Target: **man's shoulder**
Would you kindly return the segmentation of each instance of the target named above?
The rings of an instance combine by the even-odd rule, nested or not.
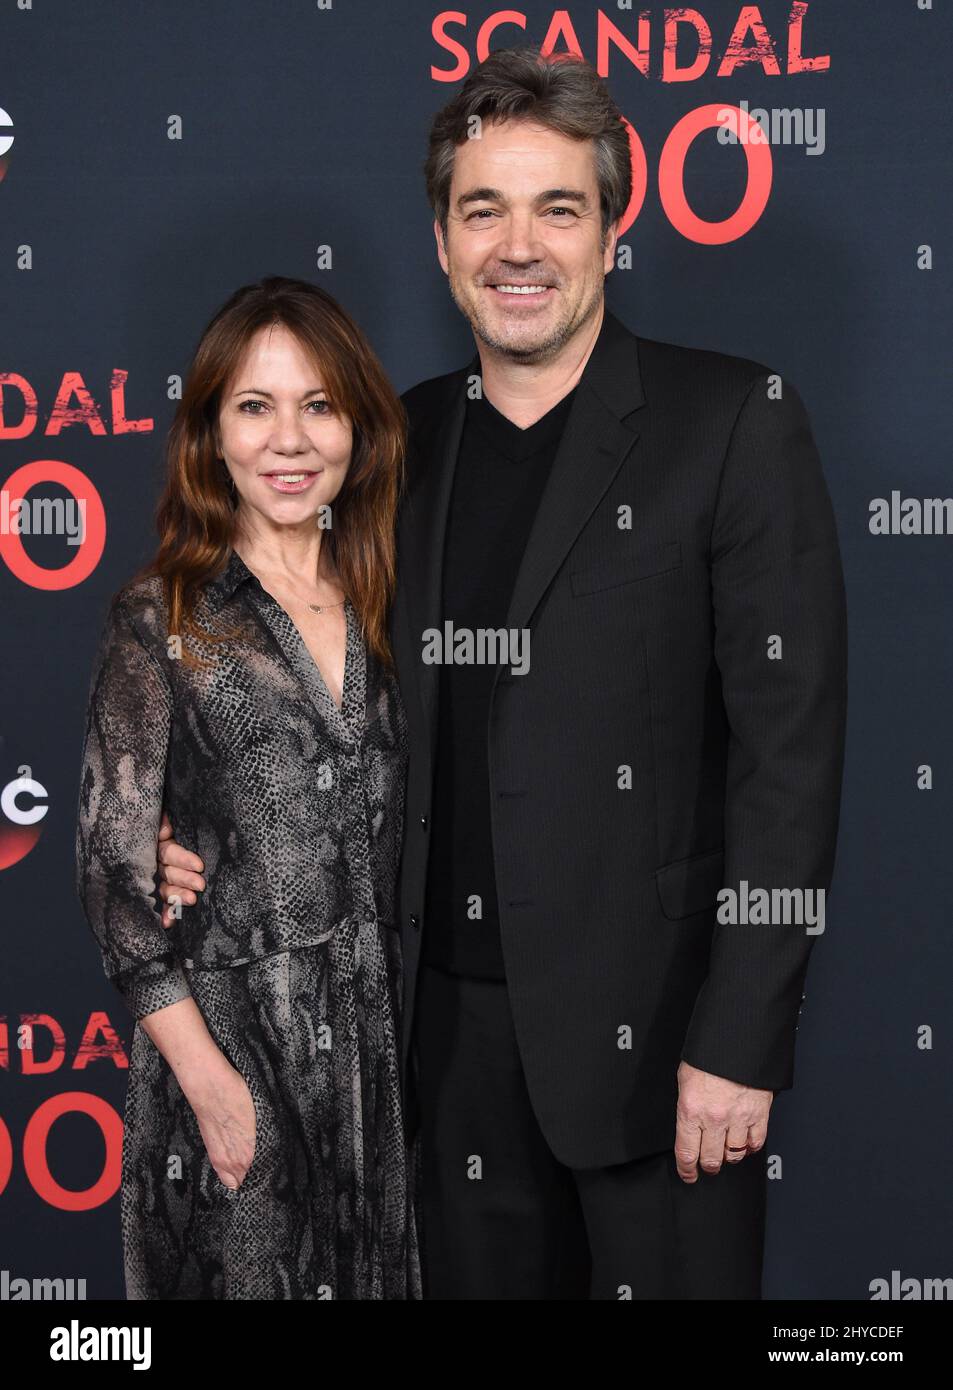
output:
[[[687,402],[718,415],[722,410],[735,414],[756,382],[779,375],[771,367],[756,359],[723,351],[642,336],[615,318],[612,333],[626,335],[637,348],[638,369],[648,404],[684,406]],[[455,399],[472,365],[468,363],[449,372],[426,379],[405,390],[401,397],[409,419],[411,434],[419,439],[443,417],[450,402]]]
[[[645,390],[649,400],[660,395],[683,395],[685,391],[699,390],[714,397],[731,398],[746,394],[755,382],[774,375],[772,368],[755,359],[722,351],[638,336],[639,364]]]
[[[685,393],[698,391],[713,399],[721,398],[725,404],[739,403],[755,382],[777,374],[771,367],[755,359],[722,351],[645,337],[627,330],[637,346],[639,367],[647,400],[659,402],[668,397],[684,399]],[[407,389],[401,396],[413,431],[417,432],[439,415],[466,379],[468,364],[449,372],[429,378]]]
[[[402,392],[401,399],[406,410],[412,427],[427,417],[432,410],[446,401],[466,376],[467,365],[448,372],[422,381]]]

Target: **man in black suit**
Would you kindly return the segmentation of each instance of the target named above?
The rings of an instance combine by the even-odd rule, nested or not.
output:
[[[440,262],[478,345],[470,365],[405,393],[411,431],[391,632],[411,736],[400,903],[405,969],[403,1053],[408,1122],[421,1133],[425,1294],[437,1298],[759,1298],[764,1230],[765,1136],[773,1094],[792,1085],[794,1037],[810,947],[822,928],[838,823],[846,696],[844,595],[834,518],[805,412],[793,387],[755,362],[636,338],[604,306],[604,284],[631,189],[627,133],[602,81],[584,62],[549,63],[529,49],[491,53],[432,124],[427,178]]]
[[[582,62],[541,63],[533,50],[492,53],[433,122],[427,173],[439,259],[479,350],[466,368],[419,385],[404,396],[411,424],[409,484],[400,519],[394,644],[412,732],[401,899],[405,952],[404,1038],[409,1104],[422,1126],[425,1273],[429,1297],[759,1297],[763,1236],[766,1126],[773,1093],[792,1085],[794,1039],[807,961],[833,865],[842,768],[846,682],[843,584],[833,514],[803,407],[794,389],[754,362],[635,338],[604,306],[604,285],[630,192],[628,139],[599,77]],[[745,913],[741,902],[756,890],[796,890],[804,912]],[[721,889],[735,891],[738,922],[715,921]]]

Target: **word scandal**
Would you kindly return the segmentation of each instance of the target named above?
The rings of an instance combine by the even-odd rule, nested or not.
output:
[[[719,58],[714,55],[712,26],[696,8],[667,8],[659,14],[619,0],[614,18],[605,8],[595,12],[595,50],[585,51],[568,9],[554,10],[542,41],[536,35],[514,36],[512,28],[527,30],[527,16],[518,10],[497,10],[478,26],[473,55],[464,42],[469,32],[469,18],[463,11],[443,11],[434,17],[430,31],[437,46],[456,60],[450,67],[430,66],[434,82],[457,82],[490,53],[490,39],[508,25],[510,31],[500,37],[504,44],[540,42],[542,54],[558,58],[587,58],[604,78],[617,68],[620,57],[645,79],[657,75],[663,83],[696,81],[714,66],[714,75],[727,78],[757,69],[759,75],[775,77],[830,71],[830,55],[805,52],[804,24],[809,8],[808,0],[795,0],[787,14],[786,43],[771,33],[758,5],[742,5]],[[677,121],[663,144],[658,163],[658,192],[662,209],[673,228],[690,241],[704,245],[724,245],[746,235],[759,220],[771,193],[773,165],[770,142],[764,139],[748,111],[719,101],[692,109]],[[729,121],[747,163],[747,183],[740,204],[728,217],[715,221],[701,218],[693,211],[684,187],[684,169],[689,150],[700,134],[713,128],[723,131]],[[648,187],[648,159],[640,135],[626,119],[632,158],[632,196],[618,228],[620,236],[629,230],[640,213]]]
[[[500,36],[504,45],[538,42],[544,55],[585,57],[603,77],[610,77],[610,57],[626,61],[647,79],[656,73],[664,83],[692,81],[705,75],[712,63],[713,37],[712,27],[696,8],[668,7],[660,13],[621,2],[595,13],[595,52],[585,52],[568,9],[554,10],[542,40],[532,34]],[[730,30],[722,56],[717,60],[716,77],[730,77],[740,68],[756,64],[769,76],[825,71],[830,68],[830,55],[805,55],[803,27],[809,7],[808,0],[795,0],[788,11],[786,44],[773,37],[758,5],[742,5]],[[468,30],[467,14],[451,9],[434,16],[431,34],[439,47],[457,58],[454,68],[430,68],[434,82],[459,82],[470,70],[471,57],[464,43],[448,30]],[[481,23],[476,35],[475,59],[478,64],[489,55],[491,38],[502,28],[527,30],[527,16],[518,10],[508,9],[494,12]],[[694,48],[686,63],[685,47]]]
[[[0,495],[0,559],[17,579],[28,586],[50,591],[67,589],[84,581],[98,565],[105,545],[106,519],[102,498],[87,474],[63,460],[46,458],[27,462],[4,479]],[[47,417],[41,421],[39,395],[27,378],[17,372],[0,372],[0,442],[24,440],[34,435],[58,439],[67,429],[83,428],[93,438],[151,434],[155,428],[152,417],[130,418],[127,414],[125,394],[128,371],[115,368],[110,375],[108,409],[96,401],[80,372],[66,371],[62,376]],[[50,569],[35,562],[22,544],[22,535],[65,535],[74,553],[67,564]],[[52,484],[64,490],[69,498],[28,498],[31,488]]]
[[[39,1198],[54,1208],[69,1211],[88,1211],[110,1200],[119,1187],[123,1120],[109,1102],[85,1090],[62,1091],[45,1099],[31,1113],[23,1131],[19,1157],[25,1177]],[[119,1070],[127,1070],[129,1057],[106,1012],[92,1011],[75,1048],[68,1050],[65,1031],[57,1019],[47,1013],[21,1014],[11,1040],[7,1017],[0,1016],[0,1073],[18,1073],[23,1076],[45,1075],[65,1069],[83,1073],[92,1062],[107,1061]],[[98,1178],[88,1187],[78,1190],[63,1187],[50,1169],[47,1154],[48,1139],[53,1126],[63,1115],[85,1115],[99,1128],[104,1144],[104,1163]],[[4,1118],[0,1115],[0,1199],[8,1185],[17,1155],[13,1139]]]

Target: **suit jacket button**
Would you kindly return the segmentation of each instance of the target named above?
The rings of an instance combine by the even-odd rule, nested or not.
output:
[[[428,825],[428,820],[427,816],[420,816],[420,823],[423,829],[426,830]]]
[[[410,915],[410,925],[415,931],[419,930],[419,921],[417,915]]]

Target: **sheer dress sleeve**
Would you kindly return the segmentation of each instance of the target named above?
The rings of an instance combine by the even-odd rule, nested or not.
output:
[[[189,985],[153,899],[157,835],[160,822],[173,711],[172,691],[162,660],[141,638],[127,600],[118,599],[111,608],[94,663],[88,698],[76,837],[76,889],[101,952],[106,975],[117,988],[136,1020],[190,995]]]

